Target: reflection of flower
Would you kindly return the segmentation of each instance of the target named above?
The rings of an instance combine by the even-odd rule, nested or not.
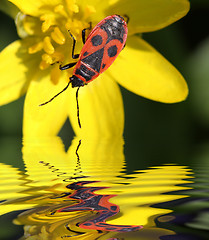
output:
[[[116,214],[113,219],[107,219],[107,224],[122,225],[144,225],[143,229],[134,233],[138,239],[144,236],[143,234],[155,235],[154,239],[158,239],[159,235],[171,234],[173,232],[163,229],[156,232],[154,219],[158,216],[172,212],[168,209],[151,207],[153,204],[171,201],[176,199],[185,198],[183,194],[173,194],[168,192],[173,191],[180,191],[188,188],[179,185],[188,182],[187,175],[191,171],[183,166],[177,166],[169,165],[154,167],[129,174],[126,173],[123,151],[123,143],[122,139],[117,139],[110,141],[104,141],[98,142],[82,140],[78,150],[79,139],[75,139],[67,152],[65,152],[62,143],[59,138],[53,138],[24,140],[23,156],[26,169],[26,173],[23,178],[18,170],[2,165],[0,166],[3,173],[6,169],[9,176],[9,181],[2,181],[5,177],[1,174],[0,200],[10,199],[1,203],[4,207],[1,208],[2,213],[18,210],[30,209],[25,211],[18,216],[16,223],[25,225],[25,229],[26,235],[35,236],[39,239],[56,239],[56,237],[71,235],[77,235],[91,239],[104,235],[108,237],[117,236],[119,238],[125,233],[105,232],[98,232],[94,230],[80,228],[75,224],[84,222],[90,219],[98,218],[97,212],[101,209],[101,205],[105,205],[105,199],[97,208],[95,203],[91,205],[82,200],[70,186],[78,186],[79,183],[86,182],[85,187],[79,189],[87,191],[81,196],[90,198],[94,196],[115,196],[110,198],[106,197],[110,202],[109,206],[116,204],[120,209],[120,214]],[[85,206],[85,211],[80,210]],[[12,187],[8,188],[12,181]],[[93,195],[91,189],[95,190]],[[16,189],[21,192],[16,193]],[[76,206],[81,208],[76,209]]]
[[[24,134],[29,135],[56,135],[68,115],[77,134],[81,131],[86,134],[97,135],[121,134],[123,130],[123,108],[120,90],[114,80],[135,93],[154,100],[168,103],[182,101],[187,95],[187,86],[183,78],[178,71],[142,39],[133,34],[156,30],[164,27],[176,21],[185,15],[189,8],[189,2],[185,0],[165,0],[155,1],[137,0],[133,1],[123,0],[103,2],[95,0],[89,2],[72,0],[41,1],[23,0],[9,0],[19,8],[21,12],[16,17],[17,30],[22,40],[16,41],[7,47],[0,55],[1,92],[0,97],[0,103],[5,104],[20,97],[27,92],[24,109]],[[76,115],[75,90],[70,89],[61,95],[54,102],[43,107],[38,107],[39,104],[49,99],[61,90],[68,81],[68,77],[72,74],[72,70],[68,71],[68,76],[60,71],[57,64],[50,65],[58,60],[64,63],[71,62],[72,41],[67,31],[69,28],[78,41],[75,51],[81,50],[81,30],[89,25],[90,21],[95,24],[104,17],[115,13],[128,15],[130,19],[127,45],[125,49],[111,68],[94,82],[81,89],[79,95],[80,113],[82,121],[82,130],[78,129]]]

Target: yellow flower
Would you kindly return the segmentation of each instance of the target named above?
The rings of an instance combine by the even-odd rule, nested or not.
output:
[[[80,0],[55,0],[51,1],[39,0],[9,0],[20,9],[15,19],[18,33],[21,39],[14,42],[2,51],[0,55],[0,105],[5,104],[14,100],[26,93],[24,111],[23,134],[37,136],[43,135],[48,136],[57,134],[65,121],[69,117],[76,134],[79,135],[83,134],[95,137],[99,135],[107,136],[114,135],[121,135],[123,131],[124,117],[122,97],[117,83],[137,94],[150,99],[167,103],[179,102],[185,99],[188,93],[188,89],[184,79],[176,69],[154,49],[140,37],[136,33],[152,31],[165,27],[183,17],[189,11],[189,2],[185,0],[134,0],[130,1],[126,0],[105,1],[89,0],[88,2]],[[76,53],[82,49],[81,33],[82,29],[88,27],[90,21],[94,27],[104,17],[115,14],[126,15],[131,19],[128,24],[129,32],[126,46],[112,66],[96,80],[79,90],[79,104],[82,129],[78,127],[76,112],[75,89],[71,88],[64,92],[52,102],[39,108],[39,104],[48,100],[64,88],[72,74],[72,69],[61,72],[55,62],[60,61],[64,64],[72,62],[71,56],[72,48],[72,40],[68,32],[69,29],[77,40]]]

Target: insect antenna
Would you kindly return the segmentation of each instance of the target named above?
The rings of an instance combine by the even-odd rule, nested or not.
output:
[[[59,95],[66,90],[69,86],[71,82],[72,81],[69,81],[65,88],[53,97],[48,101],[45,102],[39,105],[40,106],[42,106],[48,104],[50,102]]]
[[[76,92],[76,96],[77,110],[77,114],[78,124],[81,129],[81,124],[79,114],[79,109],[78,96],[78,92],[80,88],[79,86]]]

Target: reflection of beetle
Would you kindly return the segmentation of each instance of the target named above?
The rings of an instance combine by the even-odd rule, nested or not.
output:
[[[96,78],[102,73],[109,68],[125,45],[128,31],[127,24],[124,20],[124,18],[118,15],[113,15],[105,18],[96,25],[93,29],[85,41],[85,31],[90,28],[83,29],[82,33],[82,37],[84,44],[80,54],[74,54],[74,52],[76,41],[72,34],[69,32],[73,40],[72,57],[74,59],[78,59],[78,62],[74,62],[63,66],[60,66],[60,70],[65,70],[75,66],[72,77],[71,76],[69,82],[65,88],[51,99],[40,105],[44,105],[50,102],[61,93],[66,90],[71,82],[73,88],[83,86],[87,84]],[[78,95],[76,94],[76,100]]]
[[[70,200],[75,200],[80,202],[70,205],[71,206],[66,206],[57,210],[57,212],[65,212],[86,211],[93,212],[97,213],[94,218],[87,219],[83,222],[75,224],[76,226],[84,229],[90,229],[97,230],[100,234],[101,231],[114,232],[128,232],[141,230],[142,226],[138,225],[118,225],[110,224],[106,223],[106,219],[107,219],[117,214],[120,210],[118,205],[109,202],[109,199],[117,195],[100,195],[93,192],[107,188],[105,187],[88,187],[82,186],[86,184],[91,184],[95,181],[79,181],[81,182],[72,183],[66,186],[69,189],[74,190],[72,194],[64,195]],[[73,231],[68,224],[66,224],[66,228],[70,231]],[[111,238],[108,240],[117,240],[117,238]]]

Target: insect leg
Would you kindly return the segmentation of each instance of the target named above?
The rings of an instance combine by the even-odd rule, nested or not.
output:
[[[76,92],[76,98],[77,108],[77,112],[78,124],[81,129],[81,124],[79,114],[79,109],[78,96],[78,92],[80,88],[79,86]]]
[[[128,23],[130,19],[128,15],[124,14],[123,16],[127,19],[125,20],[127,24],[128,24]]]
[[[84,45],[86,41],[86,30],[91,30],[92,28],[92,23],[90,22],[89,24],[91,25],[89,27],[82,30],[82,39]]]
[[[72,54],[72,58],[75,59],[79,58],[79,54],[74,54],[76,41],[74,37],[68,29],[68,31],[73,40]],[[74,63],[70,63],[63,66],[60,65],[59,68],[61,70],[65,70],[71,68],[76,65],[77,62],[72,62]]]
[[[72,54],[72,58],[75,59],[79,58],[79,54],[74,54],[75,47],[76,41],[74,37],[71,33],[69,29],[68,31],[73,40]]]
[[[70,63],[63,66],[60,65],[59,68],[61,70],[65,70],[71,68],[75,65],[76,65],[77,62],[72,62],[74,63]]]

